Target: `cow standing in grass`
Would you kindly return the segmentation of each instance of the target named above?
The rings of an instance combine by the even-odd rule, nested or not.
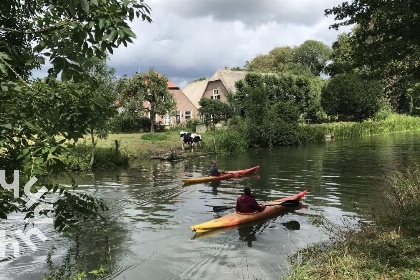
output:
[[[180,134],[182,145],[182,150],[186,149],[185,148],[184,145],[189,143],[191,151],[193,152],[193,148],[195,144],[198,144],[200,147],[201,145],[202,138],[201,135],[195,134],[193,134],[189,132],[181,131]]]

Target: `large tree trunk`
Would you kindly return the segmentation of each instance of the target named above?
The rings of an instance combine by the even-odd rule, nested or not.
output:
[[[92,169],[94,162],[95,159],[96,145],[97,142],[95,142],[94,133],[93,129],[90,129],[90,133],[92,145],[91,158],[89,166],[90,169]]]

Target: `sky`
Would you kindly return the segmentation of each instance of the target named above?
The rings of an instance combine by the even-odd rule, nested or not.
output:
[[[111,56],[108,65],[115,68],[118,77],[125,75],[131,77],[137,72],[147,72],[152,67],[182,89],[187,83],[200,78],[209,78],[219,69],[238,67],[244,68],[246,61],[250,61],[258,55],[266,54],[275,47],[290,46],[298,46],[307,40],[315,40],[320,41],[331,47],[338,35],[349,30],[343,29],[337,31],[328,28],[334,21],[333,16],[325,17],[324,9],[332,8],[341,4],[344,0],[180,0],[144,0],[151,9],[152,24],[138,19],[130,24],[137,38],[125,48],[122,44]]]

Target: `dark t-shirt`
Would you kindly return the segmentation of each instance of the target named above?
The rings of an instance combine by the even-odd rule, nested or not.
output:
[[[220,175],[217,167],[215,166],[211,166],[210,169],[210,176],[218,176]]]
[[[257,211],[262,211],[266,208],[265,207],[264,205],[259,205],[253,196],[244,194],[242,194],[239,198],[238,196],[236,207],[236,211],[242,213],[251,213]]]

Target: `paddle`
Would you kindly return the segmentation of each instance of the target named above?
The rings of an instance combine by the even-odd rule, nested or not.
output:
[[[299,200],[288,200],[281,203],[275,204],[269,204],[265,206],[277,206],[279,205],[287,207],[297,207],[299,204]],[[214,212],[219,212],[224,211],[230,209],[236,208],[236,206],[212,206]],[[210,206],[209,204],[208,206]]]

